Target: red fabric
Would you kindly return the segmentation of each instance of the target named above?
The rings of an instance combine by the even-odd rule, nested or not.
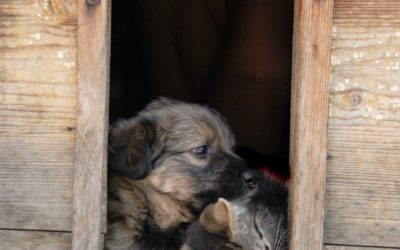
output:
[[[265,165],[260,168],[260,169],[263,174],[274,179],[283,183],[287,185],[289,183],[290,177],[291,176],[288,176],[282,175],[273,170],[270,166],[266,165]]]

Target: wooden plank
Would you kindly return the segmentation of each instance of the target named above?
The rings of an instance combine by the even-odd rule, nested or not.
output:
[[[375,247],[369,247],[363,246],[365,247],[359,246],[354,246],[336,245],[324,245],[324,250],[393,250],[393,248],[389,248]]]
[[[65,231],[72,229],[72,201],[74,161],[76,90],[76,9],[74,1],[50,0],[1,0],[0,5],[0,219],[0,228],[21,229],[58,230]]]
[[[53,232],[31,231],[26,231],[4,230],[0,230],[0,248],[10,250],[31,250],[35,249],[46,250],[66,250],[71,249],[71,233],[65,232]]]
[[[78,12],[78,22],[79,26],[78,33],[78,94],[77,129],[74,196],[74,215],[72,236],[73,242],[73,249],[102,249],[103,241],[103,235],[106,225],[105,213],[106,209],[106,178],[108,118],[108,102],[110,39],[110,10],[111,1],[104,0],[95,5],[87,5],[85,1],[79,1]]]
[[[322,248],[324,208],[324,197],[326,158],[328,103],[328,86],[331,30],[332,0],[304,0],[295,1],[293,51],[291,122],[290,163],[292,177],[289,200],[290,204],[290,230],[291,236],[290,249],[310,250]]]
[[[400,106],[400,2],[389,0],[374,1],[370,0],[354,1],[336,0],[334,8],[330,87],[330,110],[328,143],[328,153],[330,157],[328,161],[326,193],[325,242],[330,244],[387,247],[400,247]]]

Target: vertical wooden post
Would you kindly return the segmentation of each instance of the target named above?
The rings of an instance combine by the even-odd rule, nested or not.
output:
[[[289,199],[290,205],[290,231],[291,235],[290,250],[305,250],[322,249],[323,241],[324,200],[325,178],[327,158],[327,130],[328,108],[328,83],[330,59],[331,24],[332,16],[333,0],[296,0],[295,4],[293,46],[292,91],[291,116],[291,134],[290,161],[292,180]]]
[[[74,197],[74,216],[72,232],[72,243],[73,249],[103,249],[103,237],[106,225],[105,220],[106,167],[107,157],[108,106],[110,39],[110,19],[111,1],[107,0],[96,1],[93,5],[86,1],[80,0],[78,4],[78,86],[77,121]]]

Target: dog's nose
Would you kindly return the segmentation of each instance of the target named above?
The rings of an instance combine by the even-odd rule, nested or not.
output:
[[[243,181],[244,181],[250,190],[251,190],[255,188],[257,184],[256,179],[256,172],[253,170],[247,170],[242,173],[242,177]]]

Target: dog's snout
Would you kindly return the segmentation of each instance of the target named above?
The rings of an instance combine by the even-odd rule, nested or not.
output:
[[[256,177],[256,172],[253,170],[247,170],[242,173],[242,178],[244,182],[245,182],[247,186],[250,190],[255,188],[257,184]]]

